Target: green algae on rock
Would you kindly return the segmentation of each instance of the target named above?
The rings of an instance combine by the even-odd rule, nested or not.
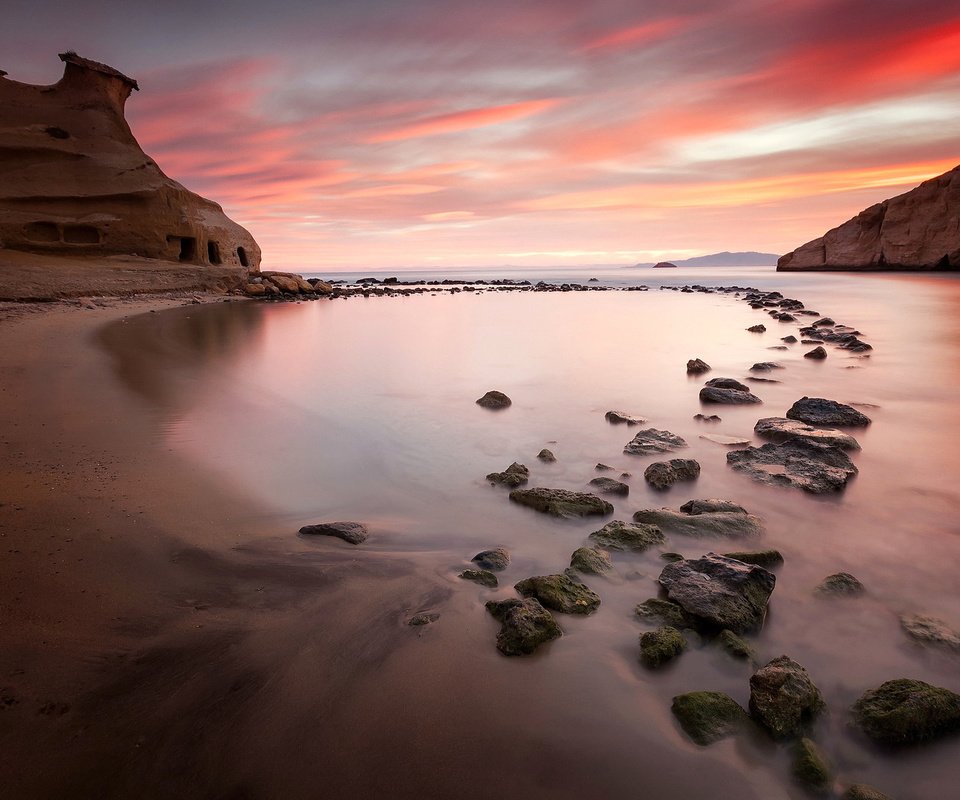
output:
[[[652,546],[664,543],[666,538],[656,525],[630,523],[619,520],[615,520],[608,523],[598,530],[590,534],[589,538],[597,545],[606,549],[624,551],[643,551]]]
[[[487,570],[468,569],[461,572],[458,576],[462,579],[471,581],[482,585],[489,588],[496,588],[498,584],[497,576]]]
[[[775,738],[782,739],[801,735],[807,724],[825,708],[825,703],[819,690],[801,664],[784,655],[774,659],[751,676],[750,681],[751,694],[749,704],[751,715],[766,728]]]
[[[936,687],[922,681],[909,679],[895,679],[884,683],[876,689],[867,690],[852,707],[855,724],[870,738],[886,744],[914,744],[960,729],[960,695],[944,688]]]
[[[640,661],[649,668],[656,668],[680,655],[686,647],[686,641],[680,631],[670,626],[661,626],[655,630],[643,633],[640,637]]]
[[[712,691],[695,691],[674,697],[671,709],[685,733],[697,744],[705,746],[726,737],[737,733],[749,724],[749,718],[745,710],[725,693]]]
[[[818,794],[826,794],[830,788],[832,783],[832,770],[826,757],[818,746],[811,739],[803,737],[795,745],[793,755],[792,772],[795,779],[811,792]]]
[[[606,572],[613,568],[612,562],[609,555],[604,551],[596,547],[580,547],[571,555],[570,567],[575,570],[586,573],[601,574]]]
[[[515,589],[524,597],[534,597],[545,607],[562,613],[579,614],[589,614],[598,608],[602,599],[586,585],[572,579],[564,573],[544,576],[535,576],[522,580],[515,585]]]
[[[562,636],[562,631],[550,613],[534,598],[519,599],[512,598],[501,601],[488,601],[485,606],[491,615],[501,623],[501,628],[497,636],[497,648],[506,655],[515,656],[532,654],[540,645]]]
[[[509,499],[517,503],[554,516],[568,518],[612,514],[614,509],[610,503],[592,494],[559,489],[538,487],[529,489],[516,489],[510,492]]]

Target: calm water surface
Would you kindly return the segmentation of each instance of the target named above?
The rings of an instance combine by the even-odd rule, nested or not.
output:
[[[630,497],[612,499],[619,520],[644,507],[677,506],[691,498],[732,498],[765,520],[767,532],[757,546],[778,548],[784,555],[766,626],[753,640],[762,663],[785,652],[808,668],[831,708],[814,730],[844,783],[865,781],[898,798],[940,798],[955,792],[956,738],[892,755],[875,749],[849,729],[847,708],[864,690],[894,677],[914,677],[960,691],[957,657],[920,650],[901,633],[897,616],[908,611],[933,614],[960,628],[960,486],[958,376],[960,372],[960,281],[951,276],[783,275],[765,269],[599,272],[607,285],[649,284],[652,291],[531,294],[484,292],[283,304],[223,304],[127,320],[122,346],[113,340],[118,372],[161,415],[163,443],[200,462],[270,510],[261,524],[264,545],[287,557],[348,544],[295,539],[298,526],[323,519],[363,519],[374,532],[355,559],[409,557],[440,592],[409,612],[436,610],[442,619],[355,689],[333,701],[314,686],[299,702],[323,704],[343,743],[342,771],[352,771],[351,745],[364,748],[366,765],[397,765],[396,794],[442,792],[458,781],[488,781],[509,791],[602,797],[802,797],[790,783],[787,751],[761,739],[727,740],[705,749],[691,744],[671,719],[670,698],[697,689],[723,690],[746,706],[750,669],[709,646],[692,646],[672,667],[653,673],[637,664],[637,636],[647,628],[632,618],[633,605],[656,594],[662,549],[692,557],[741,545],[671,536],[665,547],[642,554],[615,554],[611,577],[586,579],[604,603],[589,619],[558,617],[566,635],[529,659],[503,659],[493,647],[497,626],[482,608],[485,600],[513,595],[512,584],[527,576],[561,571],[598,522],[551,519],[511,503],[483,477],[518,460],[532,469],[530,485],[584,490],[600,461],[632,474]],[[861,472],[842,495],[825,497],[758,485],[726,467],[726,448],[698,437],[705,432],[749,437],[759,416],[780,416],[803,394],[871,405],[872,426],[855,434],[864,449],[853,456]],[[656,291],[659,283],[773,287],[861,331],[876,350],[865,359],[832,348],[825,362],[806,360],[802,344],[782,353],[768,349],[799,326],[776,322],[727,296]],[[610,408],[636,414],[685,438],[703,470],[698,481],[658,493],[645,484],[641,473],[651,460],[621,453],[632,432],[603,419]],[[696,396],[704,378],[687,378],[685,361],[703,357],[716,375],[744,379],[754,361],[779,360],[778,383],[753,384],[764,406],[702,408]],[[514,554],[497,590],[486,590],[456,578],[474,553],[499,544]],[[824,601],[812,592],[823,576],[848,570],[867,586],[866,597]],[[380,792],[382,784],[325,766],[325,778],[342,791]],[[514,404],[503,412],[487,412],[473,402],[489,388],[505,391]],[[692,419],[697,412],[719,413],[723,423],[708,426]],[[566,271],[529,277],[586,281]],[[559,461],[542,465],[535,456],[547,446]],[[279,710],[269,728],[282,739],[284,722]],[[762,336],[744,330],[759,321],[769,328]]]

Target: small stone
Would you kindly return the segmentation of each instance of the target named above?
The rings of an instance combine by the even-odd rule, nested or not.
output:
[[[794,778],[807,789],[818,794],[826,794],[832,785],[832,773],[828,761],[820,749],[811,739],[803,737],[796,744],[794,748],[792,770]]]
[[[679,695],[673,698],[671,709],[685,733],[697,744],[705,746],[742,730],[749,725],[749,719],[745,710],[724,692],[699,691]]]
[[[766,331],[766,327],[762,324],[751,326],[746,329],[748,332],[757,333],[762,333]]]
[[[695,618],[688,614],[676,603],[658,598],[649,598],[635,607],[635,614],[644,621],[654,621],[679,629],[688,629],[697,627]]]
[[[644,418],[613,410],[606,412],[605,417],[608,422],[612,424],[625,424],[629,426],[644,424],[648,421]]]
[[[729,512],[745,514],[747,513],[746,509],[739,504],[732,501],[717,499],[694,499],[688,501],[680,506],[680,511],[686,514],[695,516],[707,513],[724,512]]]
[[[436,613],[422,613],[412,616],[408,621],[408,625],[415,627],[424,626],[432,623],[436,621],[440,618],[440,615]]]
[[[767,372],[776,369],[784,369],[783,365],[776,362],[757,362],[750,367],[750,371],[759,372]]]
[[[601,600],[599,596],[585,585],[572,579],[566,574],[551,575],[530,577],[517,583],[514,588],[524,597],[534,597],[546,608],[563,613],[578,614],[590,614],[599,607]]]
[[[805,358],[817,360],[822,360],[827,358],[827,351],[821,346],[817,346],[812,350],[804,354]]]
[[[699,438],[708,441],[725,446],[741,446],[749,444],[752,440],[749,438],[716,434],[701,434]]]
[[[705,415],[701,413],[696,413],[693,418],[698,421],[715,423],[722,421],[720,417],[716,415]]]
[[[762,400],[750,392],[741,390],[710,387],[705,386],[700,390],[699,397],[700,401],[704,403],[710,403],[734,405],[735,404],[760,404]]]
[[[836,596],[856,596],[864,593],[865,588],[861,582],[851,574],[844,572],[840,572],[828,576],[817,586],[816,591],[821,594]]]
[[[706,387],[724,389],[731,389],[748,392],[750,388],[736,379],[724,377],[719,377],[708,380],[705,384]]]
[[[624,496],[629,495],[630,487],[626,484],[611,478],[603,477],[599,477],[590,480],[589,483],[595,490],[603,494],[610,494]]]
[[[492,390],[487,392],[480,398],[476,400],[477,404],[485,408],[497,410],[506,408],[512,404],[512,400],[504,393],[496,390]]]
[[[687,374],[701,374],[710,371],[712,367],[700,358],[688,360],[686,367]]]
[[[545,463],[552,463],[557,461],[556,457],[552,451],[548,449],[544,448],[538,453],[537,458],[541,461]]]
[[[850,406],[832,400],[821,398],[813,398],[805,396],[793,404],[786,414],[787,418],[801,421],[810,425],[821,426],[865,426],[870,424],[870,418]]]
[[[596,574],[602,574],[612,569],[612,562],[609,555],[604,551],[595,547],[580,547],[571,555],[570,567],[581,572]]]
[[[644,632],[640,637],[640,659],[648,668],[656,668],[678,656],[686,647],[686,642],[679,630],[669,626],[662,626],[653,631]]]
[[[700,464],[694,459],[672,459],[666,462],[654,462],[647,467],[644,472],[644,479],[657,489],[665,489],[677,482],[694,480],[700,475]]]
[[[638,432],[634,437],[624,448],[624,453],[636,455],[650,455],[664,453],[687,447],[687,442],[682,438],[668,431],[649,428]]]
[[[756,654],[753,648],[742,638],[728,629],[723,629],[715,640],[718,645],[730,655],[735,658],[745,660],[754,658]]]
[[[496,472],[490,473],[485,477],[490,483],[504,485],[508,487],[516,487],[527,483],[529,476],[529,469],[524,465],[514,462],[502,472]]]
[[[518,599],[513,598],[502,601],[487,601],[486,609],[502,624],[497,637],[497,648],[506,655],[514,656],[527,655],[533,652],[541,645],[561,636],[562,632],[552,615],[535,598]]]
[[[792,344],[798,341],[795,335],[789,335],[781,338],[781,342],[782,341],[788,344]]]
[[[603,526],[600,530],[592,532],[589,537],[596,545],[610,550],[627,551],[643,551],[650,547],[664,543],[665,539],[660,529],[656,525],[630,523],[618,520],[614,520]]]
[[[855,722],[867,736],[882,743],[894,745],[906,745],[918,743],[960,729],[960,695],[946,689],[933,686],[922,681],[907,679],[897,679],[886,682],[879,687],[868,691],[855,703],[852,710]]]
[[[470,569],[462,571],[459,575],[460,578],[480,584],[488,588],[496,588],[498,584],[497,576],[488,570],[480,569]]]
[[[304,526],[299,529],[299,534],[310,536],[316,535],[333,536],[354,545],[358,545],[367,539],[369,534],[367,527],[363,523],[353,522],[330,522]]]
[[[607,465],[603,463],[598,463],[594,466],[596,471],[610,471],[614,470],[614,467]]]
[[[920,643],[933,645],[949,650],[960,651],[960,634],[949,627],[947,623],[942,620],[930,616],[915,614],[906,614],[900,617],[900,622],[903,629],[911,638]]]
[[[751,679],[750,712],[755,719],[767,728],[775,738],[782,739],[800,735],[807,724],[826,707],[822,696],[804,668],[787,656],[779,656],[755,672]]]
[[[475,555],[471,560],[479,566],[482,570],[495,571],[499,571],[504,569],[510,564],[510,554],[505,548],[499,547],[492,549],[483,551]]]

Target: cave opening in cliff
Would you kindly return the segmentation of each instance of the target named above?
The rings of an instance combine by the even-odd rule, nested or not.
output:
[[[180,237],[180,247],[179,260],[182,262],[193,262],[196,257],[196,239],[193,237]]]
[[[237,248],[237,255],[241,266],[245,267],[249,267],[249,263],[245,249],[242,246]]]
[[[219,245],[217,242],[212,241],[208,241],[207,246],[208,260],[210,264],[215,265],[221,264],[221,259]]]

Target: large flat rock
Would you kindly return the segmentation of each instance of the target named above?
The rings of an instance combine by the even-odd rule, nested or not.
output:
[[[824,494],[842,490],[858,470],[844,451],[839,448],[795,438],[782,443],[769,443],[762,446],[727,452],[727,463],[736,471],[744,473],[758,482],[770,485],[795,487],[814,494]]]

